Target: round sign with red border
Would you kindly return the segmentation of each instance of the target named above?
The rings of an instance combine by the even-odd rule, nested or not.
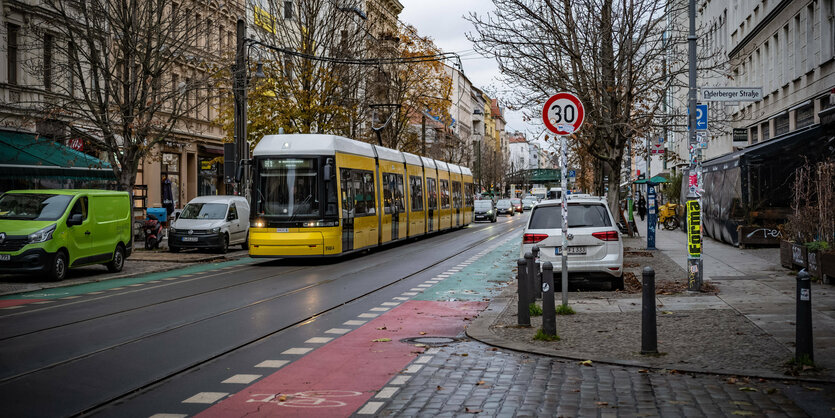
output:
[[[558,135],[568,135],[578,131],[584,120],[584,108],[581,102],[577,96],[571,93],[563,92],[554,95],[547,100],[543,108],[543,120],[545,125],[548,130]]]

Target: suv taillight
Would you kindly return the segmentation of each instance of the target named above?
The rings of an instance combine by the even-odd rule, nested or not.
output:
[[[619,233],[616,231],[606,231],[602,232],[598,232],[592,233],[592,236],[599,239],[603,241],[617,241],[619,238]]]
[[[546,234],[536,234],[526,233],[523,237],[523,244],[532,244],[537,243],[547,238],[549,236]]]

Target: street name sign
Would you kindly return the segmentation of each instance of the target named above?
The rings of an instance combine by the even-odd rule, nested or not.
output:
[[[584,108],[581,102],[577,96],[571,93],[562,92],[554,95],[547,100],[543,108],[543,120],[547,129],[557,135],[569,135],[578,131],[584,120]]]
[[[759,101],[763,99],[762,87],[703,87],[700,89],[701,93],[701,101],[715,101],[722,102],[745,101]]]

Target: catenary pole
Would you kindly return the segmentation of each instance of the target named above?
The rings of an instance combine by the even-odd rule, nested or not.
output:
[[[689,0],[688,10],[689,20],[689,34],[688,38],[689,54],[689,89],[688,93],[689,127],[689,172],[687,201],[688,265],[688,291],[700,291],[703,277],[701,252],[702,246],[700,187],[701,180],[699,150],[696,137],[697,101],[697,64],[696,7],[695,0]]]

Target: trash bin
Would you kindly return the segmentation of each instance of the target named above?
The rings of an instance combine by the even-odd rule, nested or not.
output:
[[[151,215],[155,216],[157,220],[161,223],[165,223],[167,220],[167,212],[166,208],[148,208],[146,212],[147,212],[147,215]]]

